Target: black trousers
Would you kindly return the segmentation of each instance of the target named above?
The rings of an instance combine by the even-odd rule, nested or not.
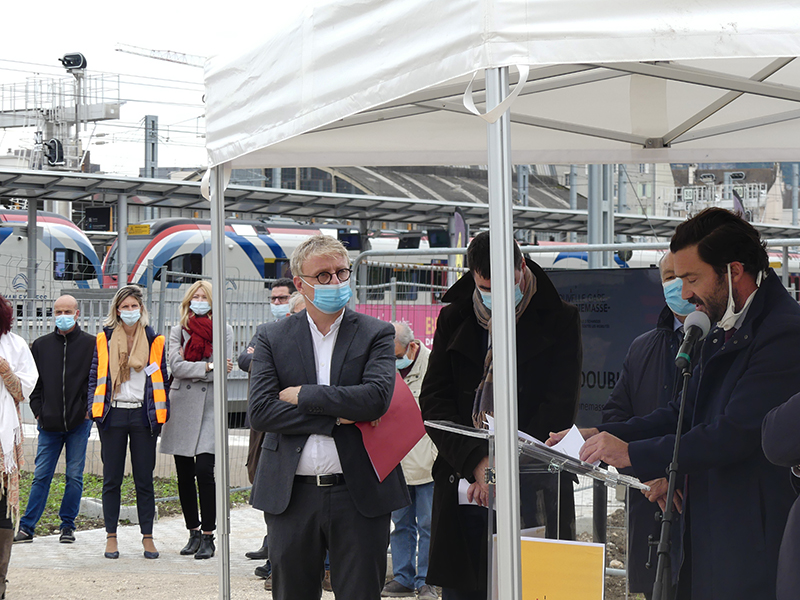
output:
[[[111,408],[103,423],[98,429],[101,441],[101,456],[103,464],[103,482],[102,501],[106,533],[116,533],[119,519],[121,496],[121,486],[123,479],[128,443],[130,447],[130,454],[133,477],[136,491],[137,510],[141,534],[146,535],[152,534],[155,511],[155,497],[153,483],[153,472],[155,468],[157,435],[153,435],[147,422],[144,408],[132,409]]]
[[[0,493],[0,514],[0,529],[13,529],[13,525],[11,517],[8,513],[7,515],[8,510],[7,497],[5,493]]]
[[[216,526],[216,493],[214,472],[215,464],[215,454],[203,453],[192,457],[174,455],[177,476],[179,497],[184,518],[187,529],[195,529],[200,526],[203,532],[214,531]],[[198,496],[200,512],[198,514]]]
[[[265,514],[268,526],[270,559],[272,566],[272,597],[276,600],[317,600],[321,597],[325,554],[329,549],[331,582],[336,597],[351,600],[376,600],[380,598],[386,572],[390,525],[390,513],[369,519],[358,512],[353,503],[346,484],[327,487],[295,482],[289,506],[281,515]]]

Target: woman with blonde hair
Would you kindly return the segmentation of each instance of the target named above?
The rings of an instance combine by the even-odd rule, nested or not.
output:
[[[212,359],[212,287],[210,282],[201,280],[194,283],[187,291],[180,305],[180,323],[171,328],[169,347],[169,363],[173,378],[170,390],[172,412],[170,420],[164,428],[160,452],[174,456],[178,481],[179,498],[186,526],[189,531],[189,540],[180,555],[193,555],[197,559],[211,558],[215,553],[214,534],[216,526],[214,404],[213,384],[215,368]],[[231,325],[226,325],[226,360],[222,372],[224,377],[232,368],[233,340],[233,331]],[[198,514],[198,497],[200,510]]]
[[[154,559],[159,556],[152,537],[155,512],[155,497],[153,483],[157,438],[169,415],[168,391],[165,387],[167,372],[164,351],[165,339],[148,326],[148,314],[143,302],[142,290],[137,285],[126,285],[118,289],[114,297],[102,331],[98,335],[89,380],[89,410],[98,427],[101,443],[101,456],[103,464],[103,481],[102,502],[107,539],[104,557],[118,559],[117,532],[121,499],[121,485],[123,480],[128,442],[131,450],[131,463],[136,492],[137,510],[145,558]]]

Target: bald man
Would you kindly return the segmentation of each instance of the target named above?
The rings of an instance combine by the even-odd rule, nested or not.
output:
[[[30,407],[37,420],[38,435],[34,477],[25,514],[20,521],[19,530],[14,539],[15,543],[33,542],[36,526],[43,512],[49,494],[51,481],[62,450],[66,448],[66,480],[64,493],[59,512],[61,544],[75,542],[74,520],[78,513],[83,487],[83,475],[87,443],[92,421],[88,418],[87,409],[88,380],[95,346],[95,337],[81,330],[76,320],[80,313],[76,299],[69,295],[63,295],[56,300],[53,306],[54,331],[39,338],[33,342],[31,350],[39,372],[48,375],[40,377],[30,397]]]

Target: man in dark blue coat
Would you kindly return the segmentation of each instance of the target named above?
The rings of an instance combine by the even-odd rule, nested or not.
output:
[[[36,419],[38,435],[34,477],[25,513],[19,524],[19,530],[13,540],[17,543],[32,542],[37,524],[45,509],[54,473],[63,449],[65,456],[65,486],[59,511],[61,544],[75,542],[75,519],[78,514],[83,490],[83,477],[88,439],[92,425],[87,409],[88,380],[95,346],[95,337],[81,329],[75,320],[80,314],[77,300],[72,295],[62,295],[53,303],[53,314],[56,326],[55,330],[35,340],[30,349],[41,376],[30,396],[30,407]]]
[[[678,379],[675,357],[683,338],[683,323],[688,315],[695,310],[694,305],[681,298],[682,282],[674,274],[674,257],[668,251],[659,264],[667,304],[659,315],[657,327],[639,336],[632,342],[623,364],[621,375],[603,410],[603,423],[625,422],[635,416],[645,416],[659,408],[666,407],[675,395]],[[631,489],[629,494],[628,561],[629,590],[633,593],[644,593],[648,600],[652,592],[656,571],[656,549],[649,550],[648,537],[659,538],[660,525],[656,518],[659,507],[643,494]],[[648,483],[652,488],[651,493],[663,503],[662,495],[666,495],[667,479],[662,477]],[[680,527],[673,527],[673,556],[679,551]],[[652,560],[652,568],[645,567],[649,556]],[[635,475],[630,469],[624,469],[626,474]]]
[[[775,272],[769,268],[767,254],[756,230],[747,222],[726,210],[707,209],[677,227],[670,246],[674,255],[676,275],[683,281],[683,298],[691,301],[717,325],[705,341],[687,397],[686,416],[679,457],[679,478],[685,481],[683,509],[685,525],[683,565],[673,565],[681,570],[677,597],[710,600],[749,599],[775,599],[779,544],[794,496],[784,469],[768,462],[761,448],[761,423],[769,410],[782,403],[800,389],[800,361],[796,360],[800,339],[800,307],[785,290]],[[587,439],[581,451],[582,460],[600,460],[619,468],[632,466],[639,479],[648,480],[662,476],[671,460],[678,414],[676,402],[647,416],[582,432]]]

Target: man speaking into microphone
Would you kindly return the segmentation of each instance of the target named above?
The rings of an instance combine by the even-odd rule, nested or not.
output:
[[[767,413],[800,390],[800,362],[796,359],[800,342],[800,306],[791,298],[770,266],[766,251],[756,229],[738,216],[724,209],[710,208],[679,225],[671,241],[676,276],[683,281],[682,297],[696,305],[715,325],[704,342],[687,395],[686,413],[678,460],[680,480],[684,480],[682,561],[673,565],[673,572],[679,572],[677,597],[709,600],[774,599],[776,595],[776,567],[783,528],[795,495],[783,469],[768,462],[761,448],[761,423]],[[675,399],[669,406],[622,423],[606,423],[595,429],[581,430],[587,440],[580,453],[584,461],[600,460],[618,468],[630,467],[642,482],[663,477],[672,458],[679,406]],[[552,434],[550,444],[562,435]]]

